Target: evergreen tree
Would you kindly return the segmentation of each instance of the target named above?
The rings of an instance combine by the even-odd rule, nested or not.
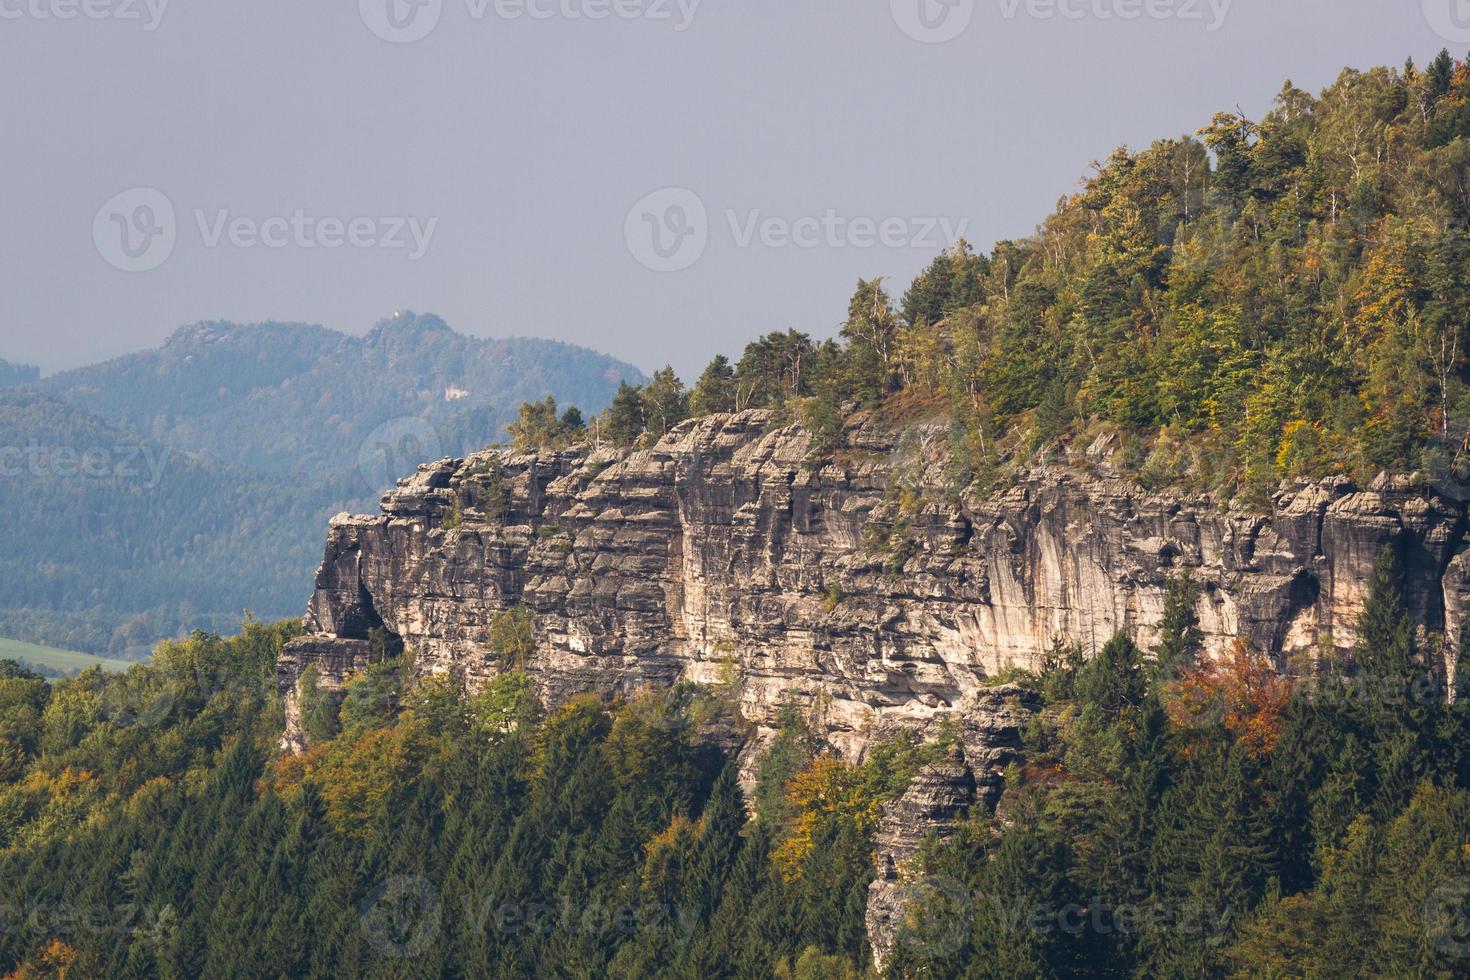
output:
[[[704,370],[691,393],[689,407],[693,415],[698,416],[735,411],[735,399],[734,369],[727,357],[722,354],[716,356]]]

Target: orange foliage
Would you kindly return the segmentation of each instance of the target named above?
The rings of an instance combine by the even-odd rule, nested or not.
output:
[[[1180,730],[1201,729],[1215,722],[1220,723],[1242,743],[1252,755],[1259,757],[1272,751],[1280,737],[1283,717],[1292,693],[1292,681],[1277,672],[1267,658],[1256,653],[1243,641],[1237,641],[1227,659],[1201,664],[1166,686],[1165,707],[1171,723]]]
[[[257,792],[271,791],[282,797],[289,797],[297,793],[319,764],[327,749],[327,744],[318,744],[309,747],[301,753],[286,753],[276,758],[269,764],[267,773],[261,777],[256,786]]]
[[[329,824],[340,833],[358,836],[368,835],[394,787],[411,778],[425,754],[422,733],[410,723],[390,728],[364,730],[353,739],[337,738],[315,767],[308,762],[308,773],[314,784],[320,787]]]
[[[22,965],[12,973],[7,974],[4,980],[63,980],[69,975],[73,964],[77,957],[77,951],[59,939],[52,939],[32,963]]]

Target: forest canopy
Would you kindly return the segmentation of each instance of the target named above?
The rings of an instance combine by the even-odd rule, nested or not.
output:
[[[1444,51],[1425,68],[1347,70],[1316,97],[1287,81],[1263,117],[1219,112],[1194,134],[1113,152],[1027,239],[1000,242],[983,254],[958,240],[899,294],[880,278],[859,281],[837,340],[818,342],[800,331],[771,332],[750,343],[737,361],[718,356],[689,390],[667,369],[645,388],[625,387],[607,413],[591,421],[590,438],[621,444],[660,436],[677,418],[770,405],[800,412],[826,449],[836,447],[848,409],[880,410],[901,394],[950,418],[958,453],[978,475],[1112,432],[1122,446],[1114,462],[1151,483],[1185,482],[1261,501],[1281,478],[1442,469],[1460,452],[1470,418],[1466,375],[1470,309],[1470,69]],[[565,442],[590,435],[563,429],[551,434]]]

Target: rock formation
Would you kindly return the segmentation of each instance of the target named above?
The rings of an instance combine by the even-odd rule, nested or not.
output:
[[[962,753],[947,769],[926,774],[896,807],[922,812],[934,827],[998,792],[999,772],[1014,753],[1026,707],[1017,691],[995,684],[1009,666],[1035,666],[1058,637],[1095,648],[1120,629],[1151,645],[1169,577],[1187,569],[1202,588],[1197,612],[1212,652],[1240,637],[1281,661],[1349,643],[1375,557],[1389,547],[1401,556],[1417,623],[1455,651],[1470,579],[1464,507],[1402,479],[1380,478],[1362,490],[1346,478],[1282,487],[1266,514],[1231,510],[1207,495],[1147,491],[1086,460],[1025,471],[999,492],[978,493],[957,476],[944,425],[853,423],[836,458],[813,462],[808,432],[758,410],[684,422],[651,448],[632,451],[483,452],[426,466],[384,496],[381,516],[334,518],[301,638],[289,646],[279,666],[291,746],[303,744],[296,682],[311,663],[329,689],[366,663],[370,630],[386,629],[414,650],[417,669],[482,683],[502,668],[488,637],[495,614],[519,604],[535,613],[537,648],[525,665],[549,703],[579,692],[628,693],[644,687],[737,678],[741,710],[763,740],[783,703],[796,702],[835,748],[856,759],[872,740],[899,727],[928,729],[949,717],[962,733]],[[879,892],[893,882],[916,842],[888,833],[881,838]]]

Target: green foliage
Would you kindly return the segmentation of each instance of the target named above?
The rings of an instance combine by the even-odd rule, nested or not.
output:
[[[756,772],[757,778],[754,801],[756,816],[766,827],[778,828],[788,824],[791,814],[787,798],[787,785],[815,756],[818,746],[809,726],[793,704],[783,706],[778,716],[776,736],[759,759]]]
[[[490,648],[499,659],[500,666],[504,669],[523,670],[536,646],[535,615],[529,608],[518,605],[498,612],[492,619],[488,637]]]
[[[0,482],[0,506],[11,518],[0,563],[0,635],[122,659],[137,660],[161,638],[232,629],[246,608],[271,619],[297,614],[321,557],[321,527],[329,514],[373,508],[380,493],[419,464],[500,441],[522,400],[575,397],[585,409],[602,410],[621,379],[642,383],[638,370],[582,348],[542,340],[473,338],[456,333],[436,317],[402,313],[362,337],[302,324],[200,324],[180,329],[162,347],[63,373],[20,387],[0,386],[0,446],[37,447],[38,463]]]
[[[406,664],[402,658],[392,657],[369,664],[366,669],[348,678],[344,685],[344,693],[339,712],[341,728],[348,732],[386,727],[395,719],[400,708],[408,673]]]
[[[313,743],[325,742],[335,737],[340,729],[337,699],[320,687],[320,672],[313,663],[303,673],[299,682],[299,700],[303,728],[309,740]]]
[[[1166,588],[1164,608],[1159,624],[1160,640],[1154,650],[1155,668],[1161,676],[1167,677],[1192,665],[1203,649],[1203,634],[1199,627],[1197,605],[1201,591],[1187,571],[1170,578]]]
[[[674,373],[671,367],[667,366],[655,373],[651,381],[642,390],[646,430],[656,438],[661,437],[688,415],[688,396],[682,383]]]
[[[518,410],[518,418],[507,427],[515,448],[522,452],[566,447],[584,437],[585,425],[581,411],[573,405],[559,415],[556,399],[548,394],[543,400],[523,403]]]
[[[1328,664],[1296,687],[1247,654],[1216,665],[1168,655],[1169,670],[1154,669],[1124,637],[1115,637],[1088,663],[1058,644],[1043,666],[1040,686],[1048,703],[1025,733],[1026,765],[1009,770],[997,821],[971,820],[947,844],[922,850],[923,871],[946,886],[922,898],[921,910],[902,930],[890,969],[903,976],[1457,976],[1463,972],[1463,925],[1470,910],[1470,779],[1460,747],[1469,734],[1470,712],[1424,681],[1392,556],[1379,561],[1350,662]],[[1193,588],[1182,578],[1173,584],[1164,648],[1191,647]]]
[[[44,976],[63,963],[76,976],[688,976],[857,975],[867,964],[861,901],[872,874],[870,850],[850,834],[819,842],[805,881],[787,885],[774,862],[772,835],[748,824],[734,765],[699,736],[702,699],[683,688],[607,706],[594,697],[576,699],[541,718],[526,674],[505,673],[471,697],[450,677],[413,678],[390,642],[354,687],[391,680],[393,698],[373,698],[372,724],[352,722],[302,755],[273,755],[283,721],[276,697],[274,663],[298,627],[248,624],[240,638],[200,635],[161,650],[152,665],[55,684],[0,662],[0,732],[25,729],[19,776],[0,778],[0,908],[21,910],[0,933],[0,969]],[[168,691],[167,705],[138,718],[121,710]],[[885,768],[901,767],[911,748],[885,755]]]
[[[734,411],[736,404],[733,366],[724,354],[715,357],[700,376],[690,396],[690,411],[697,416]]]
[[[1346,473],[1365,479],[1381,468],[1405,471],[1434,465],[1437,436],[1456,446],[1470,423],[1470,207],[1463,191],[1470,171],[1470,70],[1445,55],[1424,71],[1346,70],[1317,98],[1287,83],[1261,119],[1220,112],[1193,137],[1161,140],[1139,151],[1118,150],[1027,239],[997,243],[988,255],[957,241],[914,279],[895,308],[879,278],[859,280],[840,331],[843,344],[818,345],[796,330],[767,334],[748,345],[732,373],[725,358],[711,363],[690,401],[694,413],[785,405],[799,398],[819,456],[834,453],[845,406],[895,412],[928,396],[947,406],[972,475],[1054,451],[1103,423],[1122,433],[1134,450],[1113,460],[1153,487],[1180,482],[1237,495],[1242,504],[1264,506],[1279,479]]]
[[[599,437],[619,446],[630,446],[642,435],[647,425],[647,407],[639,388],[624,384],[620,385],[608,409],[600,419],[596,430]]]

